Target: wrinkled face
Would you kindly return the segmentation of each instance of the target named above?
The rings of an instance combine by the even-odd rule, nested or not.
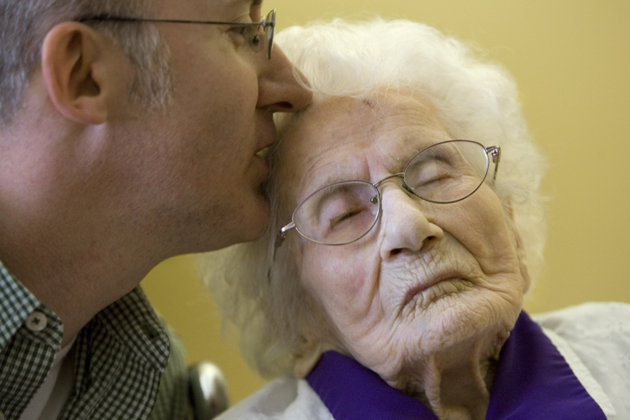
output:
[[[135,110],[134,118],[123,129],[126,136],[120,152],[128,179],[134,179],[133,200],[140,209],[136,212],[143,223],[149,218],[157,230],[166,230],[178,252],[192,252],[212,249],[259,236],[267,225],[268,207],[260,188],[267,178],[267,168],[263,159],[255,155],[275,140],[275,130],[272,120],[272,112],[289,108],[298,109],[310,102],[310,95],[297,84],[288,61],[279,48],[275,47],[270,61],[264,51],[255,53],[240,28],[228,26],[176,24],[160,23],[157,27],[169,49],[173,89],[172,102],[163,110]],[[161,18],[244,22],[261,21],[261,4],[248,0],[189,0],[184,2],[164,1],[156,2],[150,17]]]
[[[432,204],[409,194],[402,189],[397,179],[382,184],[382,217],[369,234],[356,242],[340,246],[324,246],[305,240],[293,231],[286,240],[297,241],[295,258],[299,268],[299,277],[309,295],[322,310],[321,323],[336,336],[319,338],[331,346],[348,353],[392,384],[398,384],[408,368],[446,350],[466,350],[475,339],[486,342],[493,348],[512,327],[521,308],[522,295],[528,284],[520,272],[515,238],[501,203],[487,182],[470,197],[453,204]],[[373,183],[402,170],[409,159],[418,151],[431,144],[450,139],[429,104],[413,97],[386,92],[369,101],[350,99],[330,99],[311,108],[287,131],[281,152],[279,175],[287,181],[289,202],[295,205],[317,188],[333,182],[347,180],[367,180]],[[304,328],[323,329],[312,325]],[[289,218],[292,206],[284,217]]]

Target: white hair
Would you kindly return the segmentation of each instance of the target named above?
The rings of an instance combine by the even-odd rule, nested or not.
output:
[[[483,62],[472,48],[423,24],[403,20],[387,21],[379,19],[356,23],[337,19],[330,22],[286,29],[277,36],[278,43],[308,81],[315,103],[334,97],[366,98],[378,91],[397,91],[417,93],[430,102],[452,138],[476,140],[484,144],[502,146],[500,169],[493,187],[507,211],[511,212],[524,249],[521,258],[533,280],[540,274],[546,232],[543,203],[539,190],[544,163],[528,131],[518,101],[516,87],[510,76],[499,66]],[[225,316],[240,329],[243,357],[265,377],[290,372],[304,341],[300,334],[300,326],[312,321],[313,308],[297,277],[295,262],[289,259],[296,242],[289,237],[282,247],[282,256],[274,258],[274,241],[282,221],[277,218],[290,212],[281,195],[285,188],[273,178],[275,164],[272,153],[270,191],[272,219],[267,232],[259,241],[239,245],[202,257],[205,280],[214,294]]]

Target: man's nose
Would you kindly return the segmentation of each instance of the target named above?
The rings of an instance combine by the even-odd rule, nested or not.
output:
[[[422,208],[425,203],[419,198],[394,183],[389,183],[383,187],[382,200],[381,233],[384,237],[381,248],[381,257],[385,261],[405,252],[420,252],[426,250],[435,242],[443,237],[444,233],[440,227],[431,222]]]
[[[271,59],[266,61],[259,77],[259,93],[257,106],[263,108],[267,108],[274,112],[295,112],[303,109],[311,103],[312,96],[311,92],[298,82],[296,76],[300,78],[302,82],[307,82],[303,76],[299,75],[297,71],[280,48],[275,44],[271,55]]]

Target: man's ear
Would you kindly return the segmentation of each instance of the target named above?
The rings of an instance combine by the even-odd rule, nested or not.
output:
[[[47,33],[42,46],[42,71],[43,79],[51,101],[57,110],[66,117],[81,123],[97,125],[105,122],[108,116],[108,104],[106,93],[108,79],[106,49],[111,46],[111,41],[101,34],[86,25],[76,22],[65,22],[55,26]]]

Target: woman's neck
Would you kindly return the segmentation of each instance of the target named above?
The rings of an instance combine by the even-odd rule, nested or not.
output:
[[[489,343],[485,340],[473,339],[467,343],[461,343],[456,348],[444,349],[438,353],[425,358],[417,364],[417,368],[407,369],[408,372],[413,372],[395,385],[395,387],[423,402],[441,419],[457,420],[472,419],[470,420],[484,419],[489,404],[490,390],[492,386],[496,364],[501,347],[507,337],[501,335],[495,343]]]

